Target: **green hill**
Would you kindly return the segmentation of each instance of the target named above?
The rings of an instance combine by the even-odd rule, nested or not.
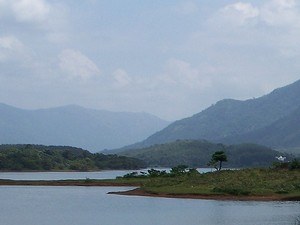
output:
[[[183,164],[192,167],[206,167],[211,158],[211,156],[215,151],[224,150],[228,157],[228,162],[224,164],[227,167],[232,167],[236,168],[245,167],[261,167],[270,166],[277,159],[274,157],[282,155],[282,153],[263,146],[252,144],[226,145],[211,143],[207,141],[187,140],[178,140],[174,142],[164,144],[160,144],[145,148],[139,149],[132,149],[119,153],[121,155],[137,158],[144,161],[151,166],[171,167]],[[289,159],[292,156],[287,155]]]
[[[111,155],[105,155],[98,153],[93,154],[88,151],[83,149],[65,146],[54,146],[32,145],[0,145],[0,170],[11,171],[53,171],[73,170],[78,171],[98,170],[107,169],[137,169],[145,167],[145,163],[140,160],[123,156]]]

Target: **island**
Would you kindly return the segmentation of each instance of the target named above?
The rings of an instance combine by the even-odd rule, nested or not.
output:
[[[132,172],[116,179],[102,180],[85,179],[81,180],[38,181],[24,181],[0,180],[0,185],[24,185],[47,186],[130,186],[135,187],[131,190],[122,192],[111,192],[108,194],[131,195],[159,197],[178,198],[207,199],[225,200],[270,201],[300,201],[300,170],[298,161],[294,161],[284,165],[280,164],[269,168],[254,168],[231,170],[214,171],[206,173],[202,173],[195,169],[180,165],[171,169],[169,172],[163,170],[149,169],[148,172]]]

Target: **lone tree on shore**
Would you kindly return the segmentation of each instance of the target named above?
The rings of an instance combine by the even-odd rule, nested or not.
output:
[[[212,156],[211,160],[208,165],[213,166],[214,166],[214,168],[218,171],[220,171],[222,168],[222,163],[227,161],[227,157],[224,151],[216,151]],[[219,166],[216,165],[219,164]]]

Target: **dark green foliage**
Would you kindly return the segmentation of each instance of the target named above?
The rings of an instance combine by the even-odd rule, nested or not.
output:
[[[228,145],[228,146],[220,144],[214,144],[207,141],[180,140],[166,144],[156,145],[146,148],[140,149],[128,150],[120,154],[131,157],[138,158],[146,162],[150,166],[173,167],[180,165],[186,165],[193,168],[202,167],[207,167],[207,163],[211,160],[211,156],[217,151],[224,151],[228,158],[228,162],[224,163],[224,166],[233,168],[250,167],[268,167],[276,160],[275,156],[283,155],[287,156],[288,161],[292,159],[291,155],[284,154],[263,146],[252,144]]]
[[[0,170],[13,170],[17,171],[28,170],[39,170],[43,171],[60,170],[69,170],[84,171],[106,169],[138,169],[146,166],[145,164],[140,160],[123,156],[111,155],[106,155],[98,153],[93,154],[88,151],[78,148],[62,146],[53,146],[31,145],[0,145]]]
[[[188,166],[184,165],[178,165],[178,166],[171,168],[170,173],[172,175],[176,176],[181,175],[187,172],[188,168]]]
[[[293,160],[293,161],[289,163],[289,169],[292,170],[300,170],[300,162],[296,159]]]
[[[274,162],[272,166],[272,168],[277,169],[281,169],[296,170],[300,170],[300,163],[298,159],[294,159],[290,162]]]
[[[152,168],[153,169],[148,170],[148,176],[151,177],[157,177],[166,175],[166,171],[165,170],[161,171],[160,170],[156,170]]]
[[[187,167],[189,166],[183,165],[178,165],[178,166],[171,168],[170,172],[166,172],[165,170],[161,170],[153,169],[153,168],[148,170],[147,173],[143,172],[137,173],[139,172],[132,172],[125,175],[121,178],[157,178],[178,177],[187,175],[189,176],[198,175],[199,173],[196,169],[192,168]]]
[[[209,164],[212,165],[219,171],[222,169],[222,164],[223,162],[227,162],[227,157],[224,151],[216,151],[212,156],[211,160]],[[218,166],[215,164],[219,163],[219,166]],[[224,146],[223,148],[225,148]]]

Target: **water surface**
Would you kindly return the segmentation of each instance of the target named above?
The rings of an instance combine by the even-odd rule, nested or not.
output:
[[[235,201],[197,200],[187,199],[175,199],[109,195],[105,193],[111,191],[126,190],[131,188],[107,187],[43,187],[21,186],[0,186],[0,224],[7,225],[120,225],[231,225],[294,225],[296,218],[300,213],[300,202],[257,202]]]
[[[107,171],[87,172],[0,172],[0,179],[22,180],[51,180],[72,179],[84,179],[88,178],[93,179],[113,179],[117,177],[118,176],[122,176],[128,173],[130,173],[136,171],[140,171],[147,172],[148,168],[143,170],[111,170]],[[211,169],[205,168],[199,168],[201,169],[197,169],[201,172],[207,172],[211,171]],[[167,168],[159,168],[159,170],[164,170],[168,171],[171,169]]]

